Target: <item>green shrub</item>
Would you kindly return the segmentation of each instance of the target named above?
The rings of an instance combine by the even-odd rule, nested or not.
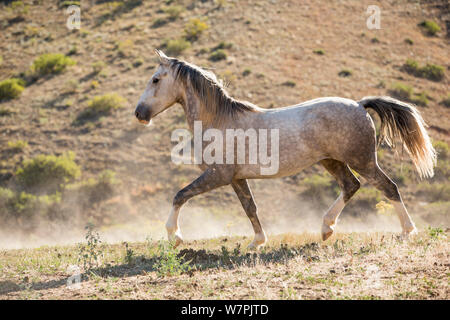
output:
[[[142,58],[137,58],[132,64],[132,65],[134,68],[138,68],[139,66],[143,65],[144,61]]]
[[[78,256],[77,263],[82,264],[85,271],[89,271],[95,268],[99,268],[102,264],[102,259],[104,258],[102,242],[99,234],[94,228],[95,228],[93,224],[89,223],[85,227],[86,232],[85,237],[87,244],[78,243]]]
[[[10,212],[18,216],[29,218],[31,218],[33,214],[35,214],[38,208],[38,199],[35,195],[29,194],[25,192],[21,192],[14,195],[12,199],[11,197],[9,204],[10,208]]]
[[[11,201],[12,200],[14,196],[14,192],[12,190],[5,188],[0,187],[0,211],[1,213],[5,213],[8,212]]]
[[[364,188],[361,188],[355,196],[353,197],[352,202],[354,206],[366,209],[370,209],[375,208],[375,207],[382,199],[382,193],[378,190],[372,187],[368,187]]]
[[[423,77],[434,81],[441,81],[444,77],[444,67],[442,66],[437,65],[433,64],[426,64],[426,66],[422,67],[421,72]]]
[[[203,32],[209,28],[208,24],[204,21],[198,18],[193,18],[189,20],[185,26],[184,31],[187,39],[192,40],[196,40]]]
[[[4,188],[0,188],[0,219],[3,219],[2,223],[8,224],[14,227],[19,227],[22,229],[31,229],[37,226],[42,219],[43,218],[52,218],[61,199],[59,192],[53,195],[37,196],[24,192],[15,192],[9,189]]]
[[[212,51],[213,51],[221,49],[223,50],[224,49],[230,49],[234,46],[233,45],[232,43],[225,42],[224,41],[220,42],[216,47],[214,47]]]
[[[405,43],[409,45],[413,45],[414,43],[414,41],[409,38],[406,38],[404,41]]]
[[[224,7],[227,3],[227,0],[216,0],[214,1],[218,6],[220,8]]]
[[[408,73],[417,77],[420,77],[435,81],[441,81],[444,77],[444,67],[438,65],[432,64],[427,64],[421,68],[416,60],[408,59],[403,66],[403,70]]]
[[[100,84],[99,83],[97,80],[93,80],[93,82],[92,80],[90,86],[93,90],[94,89],[98,88]]]
[[[450,201],[450,185],[447,183],[441,183],[433,182],[435,183],[421,182],[417,187],[417,195],[423,199],[429,202],[446,201]]]
[[[427,106],[428,104],[428,95],[424,92],[420,92],[422,93],[415,93],[411,100],[411,102],[412,102],[420,106]]]
[[[443,141],[435,141],[434,140],[433,145],[438,155],[438,158],[442,159],[446,159],[448,157],[449,153],[449,147],[447,143]]]
[[[426,20],[418,24],[421,27],[425,30],[427,34],[433,36],[442,29],[440,27],[435,21]]]
[[[251,69],[247,68],[242,72],[243,77],[244,76],[247,76],[251,74]]]
[[[17,178],[20,184],[27,189],[35,191],[39,193],[50,193],[61,189],[62,185],[75,179],[80,176],[81,172],[80,168],[74,160],[75,156],[74,152],[68,152],[60,156],[50,155],[39,155],[32,159],[26,160],[22,163],[22,167],[17,170],[16,173]]]
[[[411,102],[418,105],[423,106],[427,106],[429,101],[428,100],[428,96],[426,92],[414,93],[414,91],[412,87],[408,85],[401,83],[394,83],[389,91],[390,94],[395,97],[401,100]]]
[[[69,51],[68,51],[67,55],[69,56],[74,55],[78,53],[78,49],[76,45],[74,45],[74,47],[73,45]]]
[[[352,75],[352,71],[347,69],[344,69],[342,70],[337,74],[341,77],[348,77]]]
[[[64,83],[64,85],[61,91],[62,94],[72,94],[77,92],[79,87],[79,83],[75,79],[71,79]]]
[[[58,74],[65,71],[67,67],[71,66],[76,64],[76,62],[63,54],[57,53],[47,53],[49,54],[44,54],[34,60],[33,64],[31,67],[31,71],[34,76],[43,76],[51,74]]]
[[[399,164],[394,164],[392,170],[393,168],[391,175],[392,180],[398,185],[401,186],[409,185],[410,181],[415,178],[415,170],[410,164],[406,163],[404,163]]]
[[[15,113],[13,112],[15,111],[10,110],[12,109],[6,108],[1,107],[0,110],[0,117],[10,116]]]
[[[92,112],[97,114],[102,113],[108,113],[114,110],[125,107],[126,100],[121,96],[116,93],[109,93],[101,96],[97,96],[88,102],[88,109]]]
[[[327,196],[334,196],[333,191],[333,182],[329,175],[323,175],[315,174],[311,176],[304,179],[302,183],[306,188],[302,193],[302,195],[307,197],[313,200],[321,202],[325,201]]]
[[[403,66],[404,70],[408,73],[413,74],[418,74],[420,69],[419,67],[419,63],[416,61],[412,59],[407,59]]]
[[[391,88],[390,90],[390,94],[391,94],[395,97],[401,100],[410,101],[413,93],[413,88],[405,84],[399,83],[394,83]]]
[[[164,25],[168,22],[168,20],[164,18],[158,18],[153,21],[152,28],[158,28]]]
[[[221,49],[218,49],[211,53],[209,60],[213,61],[217,61],[224,60],[227,58],[227,55],[225,51]]]
[[[177,19],[184,10],[185,9],[181,6],[177,5],[172,5],[174,6],[170,6],[163,9],[164,13],[166,13],[167,14],[169,19],[172,20],[173,20]]]
[[[175,39],[167,40],[164,45],[166,50],[167,54],[172,55],[176,55],[180,54],[183,51],[191,47],[191,43],[185,39],[181,38],[178,39]]]
[[[158,245],[158,251],[156,257],[156,261],[152,267],[157,271],[158,275],[163,276],[179,275],[190,270],[189,262],[184,262],[182,257],[178,256],[178,251],[171,243],[167,243],[160,241]]]
[[[435,240],[442,239],[440,238],[445,238],[445,232],[443,228],[439,227],[430,227],[429,225],[428,229],[428,233],[430,237],[431,238]]]
[[[448,96],[444,98],[441,102],[444,106],[450,108],[450,94],[448,95],[446,95]]]
[[[296,83],[294,81],[290,80],[286,81],[281,84],[284,86],[291,87],[295,87],[296,85]]]
[[[11,78],[11,79],[4,80],[0,82],[0,101],[3,100],[8,100],[13,99],[19,97],[24,89],[25,82],[23,80],[15,78]]]
[[[26,39],[30,39],[39,37],[40,33],[41,33],[41,29],[38,27],[31,25],[27,25],[25,28],[24,32]]]
[[[375,207],[378,215],[392,215],[393,211],[395,210],[392,204],[389,203],[383,200],[381,200],[381,201],[377,203]]]
[[[101,72],[106,66],[106,64],[102,61],[97,61],[92,64],[93,72],[95,74],[97,74]]]
[[[127,40],[117,42],[116,45],[115,49],[121,57],[127,57],[131,55],[134,46],[134,42],[130,39],[125,39]]]
[[[73,5],[78,6],[80,6],[80,1],[62,1],[61,3],[60,1],[60,6],[66,8]]]
[[[28,143],[26,141],[20,140],[16,140],[18,141],[8,141],[8,147],[14,151],[20,151],[24,149],[28,146]]]
[[[113,111],[124,107],[126,103],[126,99],[115,93],[110,93],[100,96],[96,96],[88,102],[88,106],[78,115],[76,120],[72,123],[75,125],[81,125],[88,121],[97,120],[103,116],[108,115]]]
[[[446,159],[449,157],[447,155],[445,158],[440,155],[438,150],[438,156],[437,165],[435,168],[435,175],[433,179],[436,180],[443,180],[448,181],[450,178],[450,161]]]
[[[448,214],[450,211],[450,201],[446,201],[442,202],[437,202],[429,203],[421,207],[421,215],[426,222],[434,224],[441,224],[448,225],[450,222],[450,215]]]
[[[15,14],[20,15],[24,15],[28,14],[29,10],[29,5],[23,3],[25,2],[22,1],[13,1],[12,3],[11,1],[10,7]]]
[[[318,55],[324,55],[325,53],[326,52],[322,49],[317,49],[312,52]]]
[[[376,88],[385,88],[386,86],[386,84],[384,80],[380,80],[376,86]]]
[[[98,203],[107,199],[115,195],[114,186],[118,183],[115,172],[108,170],[104,170],[95,178],[90,178],[84,181],[78,183],[70,184],[66,185],[64,192],[64,198],[68,198],[74,195],[79,199],[78,203],[81,207],[86,209],[91,208],[93,204]]]

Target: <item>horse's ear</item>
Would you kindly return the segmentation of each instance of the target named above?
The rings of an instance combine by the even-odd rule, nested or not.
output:
[[[169,57],[166,56],[161,50],[155,49],[155,52],[159,58],[160,62],[163,64],[168,64],[169,62]]]

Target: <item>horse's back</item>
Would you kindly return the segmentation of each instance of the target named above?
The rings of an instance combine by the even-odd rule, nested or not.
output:
[[[308,128],[313,129],[319,125],[323,131],[323,126],[327,127],[340,126],[345,125],[349,127],[362,122],[366,125],[368,124],[366,118],[368,114],[364,107],[354,100],[337,97],[324,97],[303,102],[299,104],[281,108],[266,110],[259,117],[267,128],[291,128],[295,130]]]
[[[336,97],[327,97],[307,101],[293,106],[272,110],[264,114],[264,128],[279,129],[280,161],[285,163],[290,170],[294,167],[305,167],[326,158],[331,158],[345,162],[345,159],[360,152],[362,148],[366,148],[365,153],[375,151],[375,128],[372,120],[366,110],[357,101]]]

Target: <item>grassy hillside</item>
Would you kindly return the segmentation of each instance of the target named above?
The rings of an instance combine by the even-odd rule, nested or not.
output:
[[[181,107],[175,106],[154,120],[154,125],[148,129],[137,124],[133,114],[136,102],[158,63],[153,50],[159,48],[172,55],[211,69],[219,76],[229,82],[229,91],[234,97],[247,100],[265,108],[276,108],[323,96],[340,96],[357,100],[368,95],[392,95],[418,105],[439,154],[435,178],[420,182],[407,155],[400,150],[396,154],[383,146],[379,151],[379,162],[398,184],[413,218],[423,230],[427,225],[449,227],[450,192],[448,184],[450,163],[449,54],[448,22],[444,15],[449,5],[444,1],[385,1],[381,8],[381,30],[369,30],[366,26],[368,1],[223,1],[150,1],[131,0],[127,1],[81,1],[81,29],[69,30],[66,26],[68,5],[77,1],[0,1],[0,229],[1,246],[9,248],[43,244],[81,241],[86,223],[93,222],[107,241],[142,240],[149,234],[155,239],[164,235],[164,225],[175,192],[197,177],[201,170],[193,166],[177,166],[170,161],[171,142],[170,135],[173,129],[187,127]],[[321,216],[337,195],[336,182],[317,165],[293,177],[268,181],[251,181],[263,225],[270,234],[307,231],[318,232]],[[181,226],[187,238],[194,239],[231,234],[251,234],[251,227],[232,189],[227,187],[198,197],[189,202],[181,215]],[[391,209],[375,189],[365,185],[344,212],[337,231],[400,231],[400,225]]]

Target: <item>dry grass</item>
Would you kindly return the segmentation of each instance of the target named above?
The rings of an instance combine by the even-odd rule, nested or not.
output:
[[[408,241],[399,240],[396,235],[385,233],[341,234],[322,244],[317,235],[307,234],[298,235],[286,234],[271,237],[267,246],[258,252],[247,252],[244,248],[251,240],[246,238],[221,238],[190,242],[182,246],[178,259],[189,262],[190,270],[178,275],[167,276],[159,273],[156,268],[162,257],[157,255],[157,244],[153,242],[115,244],[98,244],[102,259],[99,266],[82,273],[81,287],[77,289],[67,287],[66,282],[71,275],[67,267],[77,264],[78,247],[44,247],[35,249],[1,251],[0,299],[209,299],[448,299],[448,272],[449,244],[446,236],[440,229],[421,233]]]

